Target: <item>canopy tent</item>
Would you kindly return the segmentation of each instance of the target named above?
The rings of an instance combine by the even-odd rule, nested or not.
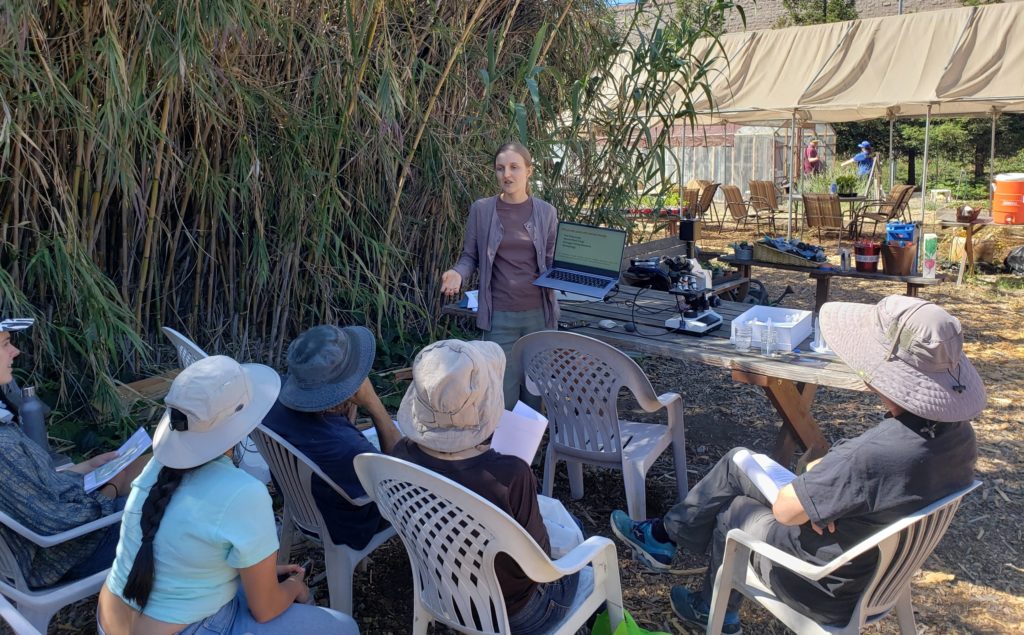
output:
[[[697,110],[701,122],[751,122],[789,118],[795,131],[797,121],[840,122],[885,118],[890,120],[890,147],[892,142],[892,124],[896,116],[925,116],[926,122],[922,191],[926,193],[930,121],[932,116],[990,115],[992,119],[992,154],[994,159],[995,120],[1000,112],[1024,111],[1024,15],[1024,3],[1016,2],[758,32],[727,34],[719,38],[720,47],[731,55],[711,62],[716,75],[710,88],[715,103],[700,102]],[[796,140],[791,142],[791,174],[796,173]],[[707,42],[703,50],[715,50],[715,42]],[[792,215],[792,191],[790,187],[790,211]],[[920,214],[924,219],[924,195]]]
[[[1017,2],[765,31],[722,35],[720,44],[731,57],[715,62],[712,94],[716,103],[699,102],[698,110],[703,122],[727,121],[736,123],[796,117],[803,120],[842,122],[898,116],[925,116],[930,108],[933,116],[989,114],[994,107],[999,111],[1024,111],[1024,37],[1024,3]]]

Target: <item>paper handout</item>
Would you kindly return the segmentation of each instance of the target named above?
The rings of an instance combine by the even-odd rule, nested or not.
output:
[[[742,448],[733,455],[733,462],[740,467],[772,505],[777,499],[780,489],[796,478],[796,475],[764,454],[756,454]]]
[[[522,402],[517,402],[512,412],[505,410],[502,414],[492,438],[491,448],[500,453],[517,456],[523,459],[527,464],[531,464],[539,447],[544,432],[547,428],[547,419],[542,415]]]
[[[114,459],[92,471],[84,475],[84,487],[86,492],[91,492],[101,487],[124,469],[133,461],[151,447],[152,441],[149,435],[144,428],[139,428],[118,450],[118,456]]]

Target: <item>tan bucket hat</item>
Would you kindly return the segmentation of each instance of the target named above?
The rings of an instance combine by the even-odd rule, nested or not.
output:
[[[413,364],[413,381],[402,401],[397,418],[402,433],[416,443],[438,452],[455,453],[471,448],[483,442],[493,434],[504,409],[502,385],[506,362],[504,353],[499,345],[493,342],[477,341],[443,340],[429,345],[417,354]]]
[[[986,391],[979,375],[963,352],[963,336],[960,322],[936,304],[917,298],[895,295],[883,299],[876,305],[839,302],[824,303],[819,314],[822,334],[830,348],[868,384],[877,391],[908,411],[929,420],[943,422],[968,421],[978,416],[986,405]]]

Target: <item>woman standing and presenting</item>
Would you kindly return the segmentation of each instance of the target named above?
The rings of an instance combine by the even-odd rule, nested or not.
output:
[[[540,288],[531,283],[552,265],[558,221],[555,207],[529,194],[529,179],[533,172],[531,153],[522,145],[514,142],[503,144],[496,154],[494,162],[500,195],[477,200],[471,207],[461,256],[455,266],[442,274],[441,292],[448,296],[457,295],[474,270],[479,270],[479,304],[477,325],[484,333],[483,339],[500,344],[509,361],[503,384],[505,407],[511,409],[520,397],[522,372],[517,361],[510,356],[513,344],[523,335],[541,330],[557,328],[558,306],[553,290]],[[523,395],[536,404],[536,397]]]
[[[271,499],[264,485],[232,464],[229,454],[234,445],[251,432],[275,403],[281,380],[273,369],[257,364],[241,365],[226,356],[211,356],[189,366],[176,377],[165,400],[167,407],[154,435],[154,457],[134,482],[126,505],[114,564],[100,593],[97,619],[100,635],[259,635],[301,633],[359,633],[354,621],[342,613],[302,604],[310,598],[302,567],[276,564],[278,543]]]

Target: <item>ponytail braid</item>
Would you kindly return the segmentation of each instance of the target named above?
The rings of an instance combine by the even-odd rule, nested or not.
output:
[[[163,466],[160,471],[156,482],[150,491],[142,507],[140,525],[142,536],[141,542],[123,591],[123,597],[136,603],[140,609],[144,609],[152,589],[155,572],[155,564],[153,543],[165,511],[174,493],[182,481],[184,475],[195,468],[176,469]]]

